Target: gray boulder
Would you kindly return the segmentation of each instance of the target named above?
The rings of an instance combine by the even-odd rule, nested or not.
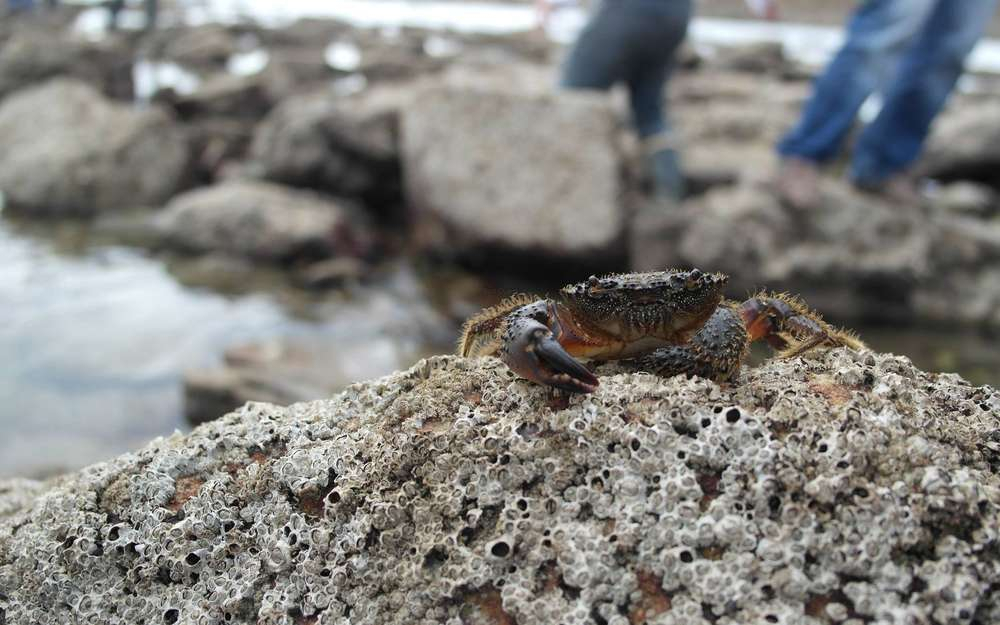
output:
[[[684,169],[689,178],[727,181],[757,179],[774,169],[776,162],[774,147],[796,118],[809,91],[809,84],[779,81],[762,75],[726,71],[708,70],[681,74],[671,84],[670,114],[681,142]],[[692,190],[698,190],[701,185],[691,183]]]
[[[232,180],[210,187],[193,190],[176,197],[155,217],[154,227],[167,243],[184,250],[196,252],[223,252],[259,260],[280,262],[306,258],[311,259],[339,255],[361,255],[368,251],[370,236],[362,223],[358,223],[350,207],[335,200],[269,183],[241,180]]]
[[[158,56],[164,59],[173,61],[181,65],[201,71],[209,72],[215,70],[224,69],[229,58],[240,50],[237,34],[218,24],[206,24],[204,25],[163,31],[155,36],[162,40],[155,45],[160,48]]]
[[[822,208],[802,214],[782,206],[767,187],[750,184],[713,191],[672,211],[648,212],[638,216],[632,230],[632,263],[635,270],[682,266],[711,267],[731,275],[730,292],[743,295],[761,288],[795,291],[830,315],[843,319],[875,319],[883,321],[965,322],[1000,325],[1000,281],[996,281],[994,268],[1000,256],[1000,222],[959,216],[942,209],[893,205],[855,191],[845,183],[825,179]]]
[[[327,397],[358,381],[380,376],[409,367],[422,356],[452,347],[458,327],[430,304],[427,289],[410,269],[400,269],[387,278],[382,276],[377,285],[350,288],[346,300],[314,312],[326,319],[323,332],[318,335],[276,338],[268,341],[237,345],[226,350],[222,367],[185,371],[185,413],[189,422],[196,424],[214,419],[251,401],[265,401],[282,405]]]
[[[997,118],[997,99],[989,98],[977,103],[971,103],[959,101],[961,105],[951,107],[936,123],[928,143],[925,156],[922,161],[922,168],[928,176],[947,179],[976,179],[1000,186],[1000,122]]]
[[[382,89],[351,98],[339,97],[329,89],[288,97],[257,127],[251,147],[251,157],[258,174],[264,178],[293,185],[310,187],[338,194],[377,200],[398,197],[400,185],[399,158],[397,139],[398,112],[406,98],[401,90]]]
[[[7,622],[374,624],[648,624],[890,622],[996,622],[1000,617],[1000,573],[993,546],[1000,537],[1000,393],[989,387],[972,387],[957,376],[921,373],[906,358],[841,350],[776,362],[745,372],[739,384],[720,386],[702,379],[662,378],[610,369],[594,395],[565,397],[514,377],[499,361],[437,357],[404,372],[351,387],[332,399],[283,408],[255,403],[191,433],[156,440],[144,449],[65,477],[0,522],[0,617]]]
[[[0,103],[0,158],[0,187],[10,209],[30,214],[86,214],[109,210],[161,204],[181,188],[189,166],[188,144],[184,131],[166,114],[156,107],[139,110],[108,101],[93,88],[77,80],[57,78],[47,83],[21,91]]]
[[[0,99],[30,85],[42,82],[57,76],[71,77],[88,83],[110,97],[122,99],[131,99],[133,95],[132,62],[133,53],[123,40],[110,38],[95,43],[63,36],[57,32],[42,29],[28,28],[22,25],[22,29],[17,31],[0,46]]]
[[[204,82],[191,94],[171,96],[171,104],[183,119],[195,119],[207,117],[223,117],[227,119],[240,119],[250,121],[256,121],[264,117],[273,104],[261,75],[249,76],[238,76],[226,74],[214,74]]]
[[[524,92],[518,85],[492,76],[476,76],[457,84],[444,80],[428,85],[416,96],[401,116],[404,181],[407,200],[413,211],[418,245],[435,254],[460,257],[478,264],[502,264],[509,268],[528,259],[607,267],[623,256],[624,207],[621,197],[623,160],[616,139],[616,115],[605,94]]]

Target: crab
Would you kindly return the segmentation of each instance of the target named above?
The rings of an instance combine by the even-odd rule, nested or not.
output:
[[[723,299],[728,276],[694,269],[619,274],[597,277],[561,288],[558,300],[518,294],[470,318],[465,324],[457,351],[464,356],[497,356],[522,378],[573,393],[596,392],[600,381],[581,361],[626,360],[637,368],[664,376],[683,375],[704,377],[720,382],[735,381],[752,341],[764,340],[783,357],[793,357],[814,348],[844,346],[859,350],[865,346],[853,333],[832,327],[798,298],[784,293],[761,292],[740,303]]]

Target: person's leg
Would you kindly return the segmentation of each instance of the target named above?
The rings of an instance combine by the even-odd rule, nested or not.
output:
[[[684,185],[677,144],[664,110],[664,89],[673,67],[675,54],[686,33],[692,9],[690,0],[652,3],[642,0],[629,3],[635,22],[632,55],[626,77],[633,120],[649,164],[655,194],[678,199],[684,195]]]
[[[29,12],[34,10],[34,0],[7,0],[6,4],[7,10],[11,13]]]
[[[856,11],[849,22],[844,45],[814,84],[813,92],[797,125],[778,145],[778,152],[783,157],[822,163],[837,155],[861,105],[878,86],[888,67],[896,65],[907,45],[913,40],[933,8],[934,0],[866,0]]]
[[[919,155],[933,120],[943,107],[963,70],[965,60],[984,31],[997,5],[997,0],[939,0],[914,44],[902,61],[886,95],[885,102],[878,116],[860,135],[852,163],[851,177],[859,186],[873,187],[904,171]]]
[[[145,0],[145,11],[146,17],[145,26],[146,30],[155,30],[158,16],[158,0]]]
[[[627,56],[629,36],[627,21],[617,7],[610,7],[604,1],[598,8],[578,37],[564,63],[560,86],[573,89],[609,89],[622,78]]]
[[[119,23],[119,14],[123,9],[125,4],[125,0],[110,0],[107,5],[108,9],[108,28],[111,32],[117,30]]]

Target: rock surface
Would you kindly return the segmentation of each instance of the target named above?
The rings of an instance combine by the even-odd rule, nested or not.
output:
[[[132,53],[123,41],[111,38],[95,43],[71,38],[49,30],[22,26],[0,46],[0,100],[24,87],[59,76],[72,77],[92,85],[110,97],[129,100],[133,96]]]
[[[578,93],[523,94],[510,87],[501,90],[475,84],[454,85],[443,83],[424,88],[404,112],[402,120],[403,171],[407,200],[416,213],[416,236],[421,246],[441,255],[463,257],[477,263],[500,263],[534,257],[594,265],[623,253],[624,208],[620,199],[622,158],[616,143],[616,116],[605,95]]]
[[[250,401],[265,401],[284,405],[331,395],[358,381],[380,376],[409,367],[422,356],[450,348],[458,331],[457,326],[429,304],[430,294],[414,273],[404,269],[382,278],[378,284],[349,290],[348,302],[340,303],[331,311],[313,311],[328,319],[323,334],[306,337],[285,337],[234,346],[226,350],[222,367],[186,371],[184,376],[185,392],[185,415],[189,423],[197,424],[212,420]]]
[[[184,131],[159,108],[137,109],[108,101],[93,88],[74,79],[58,78],[39,86],[25,89],[5,99],[0,106],[0,184],[9,209],[31,214],[87,214],[102,211],[162,204],[183,185],[189,162],[188,144]]]
[[[289,261],[299,258],[315,259],[338,255],[362,255],[368,251],[371,241],[367,228],[357,221],[347,205],[309,192],[257,181],[231,180],[211,187],[193,190],[174,198],[154,220],[154,227],[168,243],[181,249],[196,252],[222,252],[267,261]]]
[[[996,268],[1000,255],[1000,222],[962,216],[937,208],[896,206],[859,193],[837,180],[824,180],[823,208],[803,214],[783,207],[768,189],[751,183],[712,192],[677,209],[639,215],[632,231],[632,266],[638,270],[678,266],[708,267],[731,274],[730,293],[746,294],[761,288],[798,292],[824,313],[839,318],[1000,325],[1000,277]]]
[[[181,65],[201,71],[224,70],[227,60],[240,49],[238,36],[222,25],[209,23],[203,25],[163,31],[155,34],[151,46],[158,57],[176,62]]]
[[[983,181],[1000,187],[1000,125],[995,114],[997,103],[995,99],[989,98],[979,102],[951,108],[935,125],[927,147],[926,154],[922,160],[922,167],[929,176],[948,179],[974,179]]]
[[[973,388],[956,376],[923,374],[904,358],[842,349],[749,369],[737,386],[622,372],[604,378],[597,394],[567,398],[516,378],[497,361],[434,357],[401,374],[353,386],[333,399],[281,408],[255,403],[191,433],[154,441],[146,448],[64,478],[0,521],[0,618],[8,622],[194,623],[439,624],[581,623],[635,624],[891,622],[990,623],[1000,619],[1000,567],[995,546],[1000,536],[1000,393],[989,387]]]
[[[0,521],[30,507],[38,495],[46,490],[45,483],[34,480],[19,478],[10,478],[8,479],[0,479]]]
[[[397,137],[398,115],[401,98],[383,97],[388,91],[384,89],[353,98],[339,97],[328,89],[292,96],[279,105],[257,128],[251,150],[251,156],[262,177],[284,183],[305,186],[345,195],[366,197],[374,200],[398,197],[400,190],[399,158]]]

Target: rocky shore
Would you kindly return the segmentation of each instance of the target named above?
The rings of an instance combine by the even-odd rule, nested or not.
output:
[[[764,184],[774,166],[772,145],[792,122],[808,92],[808,75],[774,46],[752,46],[699,56],[690,50],[671,88],[671,110],[683,138],[690,185],[697,193],[680,207],[649,206],[643,197],[644,179],[620,97],[553,91],[558,49],[535,33],[499,37],[402,29],[390,34],[327,20],[302,20],[277,31],[245,24],[168,28],[143,38],[118,36],[96,43],[62,36],[39,48],[28,25],[0,32],[0,141],[9,148],[0,161],[0,184],[8,210],[26,215],[105,214],[142,207],[150,209],[149,224],[168,246],[195,253],[221,252],[294,265],[335,257],[366,257],[375,242],[408,230],[414,242],[406,251],[456,261],[481,270],[532,274],[537,264],[600,271],[696,264],[729,271],[741,288],[765,285],[810,294],[820,274],[853,291],[834,311],[840,318],[947,322],[936,300],[965,300],[961,322],[997,326],[998,280],[981,268],[1000,255],[994,121],[990,115],[1000,94],[990,92],[958,96],[939,123],[922,167],[948,185],[937,190],[925,216],[917,207],[887,206],[831,179],[823,211],[799,216],[779,205]],[[131,58],[173,64],[196,77],[196,86],[182,93],[164,87],[151,95],[152,105],[136,110],[114,100],[131,97]],[[230,73],[231,60],[249,52],[265,55],[257,71]],[[324,194],[306,209],[300,187]],[[224,216],[214,198],[240,197]]]
[[[771,44],[687,52],[669,93],[671,113],[682,136],[691,197],[676,207],[649,202],[640,157],[620,95],[561,93],[552,89],[561,50],[535,32],[501,36],[400,28],[391,31],[357,28],[332,20],[304,19],[276,30],[252,24],[173,26],[145,35],[117,33],[97,43],[68,33],[69,19],[11,21],[0,29],[0,145],[0,180],[5,212],[29,219],[85,216],[112,230],[127,220],[129,233],[155,251],[204,258],[204,267],[238,268],[236,280],[256,266],[287,273],[292,282],[320,292],[367,279],[382,263],[402,257],[459,264],[482,276],[493,289],[508,275],[550,281],[592,273],[694,265],[731,274],[734,298],[763,287],[800,293],[818,308],[846,323],[869,321],[995,329],[1000,327],[1000,207],[994,110],[1000,94],[989,90],[958,95],[939,122],[922,167],[940,181],[927,207],[891,206],[830,176],[822,210],[801,215],[779,204],[765,183],[774,167],[773,144],[794,120],[809,89],[809,73]],[[224,370],[192,374],[213,395],[234,400],[300,398],[299,390],[284,384],[258,395],[228,364]],[[168,67],[191,76],[190,81],[136,92],[151,67]],[[277,358],[271,371],[301,369],[303,359],[333,370],[353,370],[334,356]],[[446,313],[435,332],[454,327],[470,305]],[[339,389],[344,380],[316,380],[307,388]],[[260,67],[238,70],[236,61],[257,54]],[[302,355],[294,345],[279,345],[264,352]],[[260,346],[234,346],[233,353],[261,353]],[[251,378],[268,377],[268,368],[254,363]]]
[[[283,407],[254,403],[188,434],[156,440],[144,449],[45,483],[22,481],[0,485],[0,622],[373,624],[651,623],[988,623],[1000,620],[1000,568],[995,547],[1000,531],[1000,393],[989,387],[972,387],[956,375],[923,373],[903,357],[839,349],[748,369],[734,386],[603,368],[601,388],[593,395],[567,397],[516,378],[498,361],[435,357],[386,378],[353,385],[332,399]]]

